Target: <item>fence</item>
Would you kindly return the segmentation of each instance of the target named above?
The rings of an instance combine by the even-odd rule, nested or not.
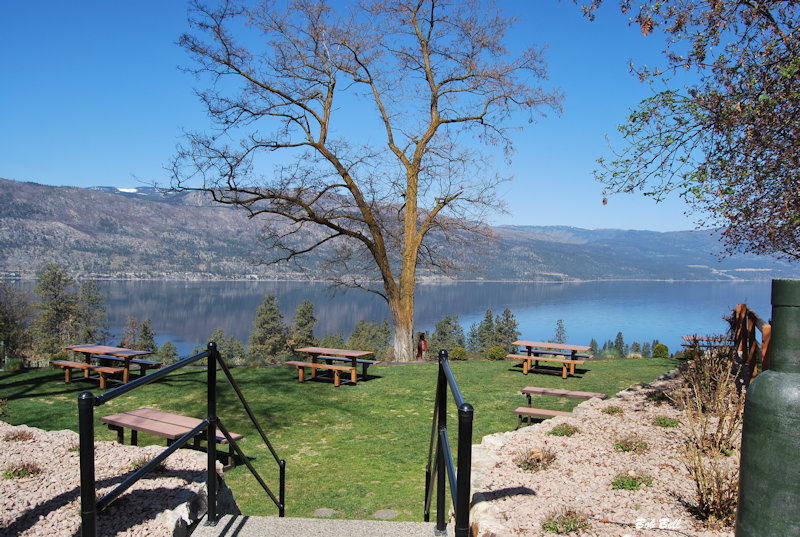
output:
[[[446,535],[446,525],[445,468],[449,482],[455,519],[455,537],[469,537],[469,519],[471,476],[471,460],[473,417],[473,406],[464,402],[457,384],[450,368],[446,350],[439,350],[439,370],[431,438],[426,469],[426,485],[424,509],[424,521],[429,521],[435,481],[437,519],[435,535]],[[459,421],[457,455],[458,472],[456,473],[450,447],[447,428],[447,417],[446,402],[448,385],[454,398],[458,411]]]
[[[749,309],[746,304],[739,304],[734,311],[732,326],[735,346],[743,360],[747,365],[751,374],[751,379],[758,375],[760,365],[760,372],[769,369],[770,355],[771,325],[758,316],[754,311]]]
[[[216,429],[221,431],[240,460],[245,464],[261,486],[279,509],[279,516],[283,517],[285,512],[285,461],[278,457],[221,357],[215,343],[210,341],[206,350],[97,396],[88,391],[82,392],[78,398],[79,423],[81,513],[81,537],[95,537],[97,532],[97,513],[105,508],[139,480],[155,468],[172,453],[200,434],[204,434],[207,439],[208,470],[207,479],[208,508],[207,523],[214,526],[217,522],[216,437]],[[207,394],[207,417],[194,429],[178,439],[152,460],[129,476],[113,490],[98,500],[96,495],[94,436],[94,408],[135,389],[160,379],[176,370],[203,359],[208,357]],[[274,496],[217,416],[217,400],[216,377],[217,365],[223,371],[245,410],[278,464],[280,484],[279,497]]]

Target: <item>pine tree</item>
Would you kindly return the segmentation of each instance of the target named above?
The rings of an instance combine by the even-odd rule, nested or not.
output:
[[[649,342],[645,342],[642,347],[642,349],[641,353],[644,359],[645,358],[650,358],[651,356],[651,347]]]
[[[29,348],[31,341],[29,328],[33,318],[33,308],[29,294],[0,282],[0,338],[4,343],[5,357],[12,358],[16,357]],[[0,355],[0,361],[4,358]]]
[[[126,324],[125,324],[119,346],[123,348],[133,349],[137,349],[139,335],[140,331],[139,322],[134,316],[128,315],[126,319]]]
[[[313,328],[318,322],[314,315],[314,305],[310,300],[305,300],[298,305],[296,312],[290,338],[292,348],[315,346],[317,341],[313,334]]]
[[[567,343],[566,330],[564,326],[564,322],[562,319],[558,319],[556,325],[553,339],[548,342],[552,343],[563,344]]]
[[[618,332],[614,342],[613,347],[620,357],[626,357],[625,350],[625,346],[623,337],[622,332]]]
[[[367,322],[363,320],[359,321],[351,333],[347,340],[346,347],[351,349],[364,350],[374,352],[376,356],[382,358],[384,357],[391,340],[391,328],[386,317],[380,325],[373,321]]]
[[[106,316],[105,299],[101,294],[98,283],[94,280],[83,280],[80,285],[76,308],[77,318],[77,339],[84,343],[93,343],[104,344],[110,337]]]
[[[147,319],[142,322],[139,328],[139,334],[136,343],[135,349],[146,351],[153,353],[157,351],[158,347],[155,338],[156,335],[151,326],[151,319]]]
[[[344,348],[346,343],[341,331],[334,333],[326,333],[321,339],[319,343],[321,347],[330,348]]]
[[[287,348],[287,330],[283,323],[283,317],[280,312],[277,297],[273,294],[266,294],[261,305],[257,308],[249,338],[248,355],[252,358],[257,357],[269,363],[276,363]]]
[[[454,315],[445,317],[436,323],[434,331],[428,336],[429,350],[438,355],[438,351],[444,349],[450,353],[454,347],[465,347],[465,338],[463,329],[460,324],[458,315]]]
[[[477,327],[477,350],[483,354],[486,354],[491,347],[497,345],[497,335],[495,323],[491,309],[487,309],[484,319],[481,322]]]
[[[590,353],[593,357],[598,355],[598,342],[593,338],[592,337],[590,344]]]
[[[217,344],[217,348],[223,361],[229,366],[245,364],[246,359],[244,345],[233,336],[227,336],[221,326],[214,330],[208,341],[213,341]]]
[[[166,365],[171,364],[175,362],[178,356],[178,351],[176,346],[172,342],[168,340],[161,347],[158,352],[158,355],[161,361]]]
[[[70,341],[74,337],[77,309],[77,298],[70,288],[74,285],[74,281],[65,268],[56,263],[49,263],[37,275],[37,282],[33,291],[39,296],[39,301],[34,307],[39,311],[33,323],[33,332],[35,340],[35,351],[41,356],[51,355],[59,351],[61,347],[76,342]]]
[[[507,353],[513,351],[513,342],[519,339],[520,335],[518,328],[519,324],[510,309],[506,308],[503,313],[495,318],[495,345],[501,346]]]

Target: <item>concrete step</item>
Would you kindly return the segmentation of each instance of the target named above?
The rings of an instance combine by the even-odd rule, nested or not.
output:
[[[325,537],[434,537],[435,522],[401,522],[366,520],[362,521],[325,519],[281,518],[276,516],[262,517],[235,515],[226,515],[221,517],[215,526],[206,525],[206,518],[201,518],[190,537],[310,537],[318,536]],[[454,526],[451,522],[447,527],[447,536],[454,537]]]

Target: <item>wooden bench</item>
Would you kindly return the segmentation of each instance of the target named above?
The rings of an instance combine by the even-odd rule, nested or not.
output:
[[[377,360],[362,359],[358,359],[355,361],[359,364],[362,364],[362,378],[367,379],[367,369],[369,365],[374,365],[379,364],[382,362]],[[319,355],[316,359],[325,360],[327,364],[334,361],[339,362],[345,362],[352,363],[352,358],[349,358],[337,356],[331,356]]]
[[[570,415],[570,412],[558,411],[554,410],[524,407],[517,407],[514,412],[518,417],[518,423],[517,428],[521,427],[523,417],[527,418],[529,426],[532,418],[537,418],[546,419],[558,416]]]
[[[100,421],[107,424],[109,429],[117,431],[117,440],[120,444],[124,444],[124,429],[131,429],[131,444],[136,446],[138,441],[137,432],[142,432],[166,438],[168,445],[181,437],[201,423],[201,419],[194,418],[162,411],[150,408],[140,408],[134,410],[112,415],[101,417]],[[235,466],[234,449],[230,447],[227,455],[227,463],[225,470]],[[194,437],[193,449],[203,450],[199,444],[200,440],[207,440],[207,436],[204,432]],[[220,430],[216,430],[215,441],[220,444],[228,444],[227,440]],[[242,435],[231,432],[231,436],[234,441],[242,440]]]
[[[531,418],[540,418],[545,419],[561,415],[566,415],[570,414],[569,412],[557,411],[545,409],[531,408],[532,404],[531,395],[545,395],[586,399],[596,398],[603,399],[607,399],[607,394],[598,392],[573,391],[560,389],[528,386],[522,389],[520,393],[527,397],[528,407],[518,407],[514,412],[518,417],[518,422],[517,429],[521,426],[523,417],[527,418],[528,424],[531,424]]]
[[[341,380],[341,374],[343,371],[350,372],[351,377],[351,381],[354,385],[357,381],[356,367],[350,366],[342,366],[333,364],[304,362],[296,361],[287,361],[283,363],[288,366],[295,366],[299,373],[299,382],[304,382],[305,378],[304,372],[306,367],[311,368],[311,378],[316,378],[316,369],[324,369],[331,370],[334,374],[334,384],[336,387],[340,386]]]
[[[89,378],[89,371],[94,367],[88,363],[63,360],[53,360],[49,362],[51,365],[61,367],[65,373],[65,383],[70,383],[72,380],[71,374],[73,369],[83,370],[84,374],[84,378]]]
[[[128,360],[130,364],[135,364],[139,365],[140,373],[142,376],[146,375],[147,368],[160,368],[163,364],[159,362],[148,360],[132,358]],[[127,360],[122,357],[94,354],[90,356],[101,363],[114,361],[115,362],[124,362]]]
[[[508,354],[505,358],[518,359],[523,361],[523,373],[527,375],[532,368],[537,368],[540,361],[557,363],[562,365],[562,378],[566,379],[568,375],[575,375],[575,365],[582,365],[586,362],[583,360],[576,360],[557,358],[552,358],[534,355],[528,356],[529,355]],[[536,361],[535,365],[531,365],[533,361]]]
[[[99,374],[100,378],[100,389],[106,389],[107,383],[107,376],[115,374],[124,372],[124,368],[119,367],[97,366],[92,366],[91,369]]]

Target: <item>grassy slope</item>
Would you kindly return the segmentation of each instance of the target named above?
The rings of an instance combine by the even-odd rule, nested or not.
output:
[[[369,518],[378,509],[398,510],[397,520],[421,520],[424,491],[424,476],[431,425],[437,369],[436,364],[374,366],[369,370],[375,377],[356,386],[335,387],[329,382],[298,383],[295,369],[287,367],[234,369],[234,376],[278,454],[287,460],[287,516],[311,516],[315,509],[327,507],[337,510],[337,517],[349,519]],[[648,382],[675,366],[675,360],[649,359],[588,362],[575,378],[563,380],[557,375],[534,374],[522,375],[520,364],[509,362],[453,362],[452,367],[465,400],[475,406],[474,443],[479,443],[481,436],[514,429],[517,417],[511,411],[526,401],[518,392],[526,384],[614,394],[636,382]],[[7,422],[50,430],[67,429],[77,431],[77,395],[84,390],[100,391],[95,383],[78,382],[63,384],[63,372],[44,370],[12,373],[0,372],[0,397],[9,400]],[[205,415],[204,372],[179,372],[96,409],[97,417],[144,406],[200,417]],[[266,482],[277,493],[277,466],[221,374],[219,413],[228,429],[246,435],[242,447]],[[243,464],[226,474],[226,482],[230,485],[243,512],[249,515],[275,514],[276,509]],[[579,400],[541,396],[534,399],[534,407],[570,410]],[[95,434],[99,440],[114,440],[117,436],[97,421]],[[164,444],[164,439],[140,434],[139,445]],[[456,424],[454,403],[448,398],[450,423]],[[451,432],[451,445],[456,445],[456,429]]]

